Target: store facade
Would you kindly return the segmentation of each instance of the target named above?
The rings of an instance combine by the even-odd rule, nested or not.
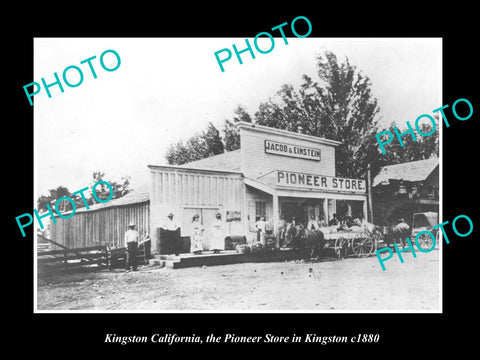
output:
[[[152,230],[162,226],[169,212],[174,214],[174,220],[181,229],[182,236],[190,236],[190,225],[193,214],[199,214],[201,221],[205,228],[205,237],[204,250],[209,250],[210,225],[213,221],[217,212],[221,213],[226,234],[245,235],[249,241],[256,239],[255,224],[263,215],[268,223],[267,229],[275,234],[281,216],[289,221],[294,216],[298,222],[306,224],[310,216],[319,216],[328,221],[334,213],[366,218],[367,210],[366,182],[362,179],[348,179],[336,177],[335,160],[335,149],[340,142],[242,122],[237,125],[240,133],[240,149],[180,166],[161,166],[149,165],[151,173],[150,192],[150,221]],[[153,246],[152,253],[157,250]]]

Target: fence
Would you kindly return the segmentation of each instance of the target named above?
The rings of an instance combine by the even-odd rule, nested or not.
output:
[[[93,246],[95,247],[90,247],[75,249],[65,249],[39,252],[37,256],[38,272],[39,274],[43,274],[52,272],[56,272],[60,270],[69,271],[83,267],[94,267],[98,269],[109,267],[109,254],[106,246]]]
[[[43,239],[62,249],[47,251],[37,251],[37,257],[38,273],[39,275],[62,271],[69,272],[86,268],[99,270],[107,268],[111,269],[116,268],[124,268],[126,259],[126,248],[116,248],[112,249],[108,244],[104,245],[89,247],[70,249],[64,246],[42,236],[38,236]],[[137,265],[147,264],[150,256],[150,240],[139,245],[137,256]]]

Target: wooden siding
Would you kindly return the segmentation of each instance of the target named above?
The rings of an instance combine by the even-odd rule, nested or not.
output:
[[[52,223],[51,226],[50,235],[52,240],[69,248],[78,248],[102,245],[109,243],[113,247],[123,247],[124,235],[128,227],[129,221],[134,221],[142,239],[145,233],[150,233],[149,220],[149,202],[133,204],[125,206],[115,206],[99,209],[101,210],[92,210],[76,213],[73,217],[66,219],[56,218],[56,224]],[[54,244],[52,250],[57,248]]]
[[[151,198],[151,228],[153,232],[166,221],[168,213],[173,212],[174,220],[181,229],[181,236],[190,236],[191,219],[192,213],[198,213],[201,217],[200,221],[207,228],[214,218],[215,212],[219,211],[222,215],[225,231],[232,234],[243,235],[243,220],[246,216],[243,206],[243,195],[244,187],[242,174],[237,173],[213,171],[176,167],[162,166],[149,166],[151,170],[151,186],[150,190]],[[241,211],[242,221],[226,222],[226,211]],[[152,252],[157,251],[155,241],[152,244]],[[209,236],[209,230],[206,230],[205,235]],[[208,245],[203,247],[208,250]]]
[[[273,214],[273,204],[272,195],[267,194],[261,191],[247,185],[246,190],[246,199],[248,211],[248,224],[248,230],[252,233],[256,233],[255,226],[256,220],[255,215],[255,201],[264,201],[266,206],[266,221],[268,221],[272,218]],[[273,229],[273,226],[269,224],[266,228],[270,230]],[[248,239],[252,238],[250,233]]]
[[[265,131],[247,127],[240,127],[241,151],[241,168],[244,176],[255,179],[273,170],[289,170],[299,172],[329,176],[336,176],[335,169],[335,146],[319,143],[307,138],[303,139],[298,138],[299,134],[295,134],[289,137],[288,134],[284,135],[269,133]],[[320,149],[321,153],[321,160],[317,161],[273,154],[265,153],[265,140],[273,141],[312,148]]]

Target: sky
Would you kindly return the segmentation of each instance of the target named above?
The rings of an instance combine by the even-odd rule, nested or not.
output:
[[[245,38],[35,38],[34,43],[34,81],[40,83],[43,77],[47,84],[54,82],[54,71],[62,80],[63,94],[57,85],[50,88],[52,97],[48,98],[44,88],[34,97],[35,171],[36,196],[47,194],[48,190],[63,184],[72,192],[90,185],[93,170],[105,171],[107,179],[118,181],[124,174],[132,177],[132,189],[149,182],[149,165],[166,165],[165,155],[168,145],[187,138],[205,129],[208,121],[220,128],[226,118],[232,119],[234,109],[239,105],[244,106],[252,117],[261,103],[274,96],[282,84],[289,83],[298,86],[304,73],[316,79],[315,55],[325,50],[333,51],[341,62],[345,57],[371,80],[373,95],[378,99],[382,124],[413,122],[420,114],[432,114],[432,110],[441,106],[442,40],[438,38],[308,38],[288,38],[288,45],[276,37],[274,49],[269,54],[260,54],[254,49],[256,58],[252,59],[248,52],[242,55],[243,65],[239,64],[235,56],[223,64],[226,72],[221,72],[214,55],[216,51],[236,45],[239,50],[245,48]],[[99,57],[105,50],[116,50],[122,62],[116,71],[107,72],[100,66]],[[84,81],[77,87],[67,87],[62,78],[64,69],[71,65],[77,66],[83,71]],[[113,68],[117,63],[112,53],[107,53],[104,58],[106,67]],[[88,66],[79,62],[96,55],[91,62],[97,76],[95,80]],[[79,80],[76,70],[69,70],[67,78],[73,84]],[[258,43],[263,50],[269,47],[269,39]]]

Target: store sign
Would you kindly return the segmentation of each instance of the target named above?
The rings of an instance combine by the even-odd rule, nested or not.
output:
[[[276,170],[276,185],[284,187],[304,188],[313,189],[333,191],[344,191],[364,194],[366,191],[366,184],[364,180],[356,179],[350,179],[317,175],[311,174],[291,172]]]
[[[276,142],[268,140],[265,140],[265,152],[271,154],[307,159],[311,160],[320,161],[321,158],[320,153],[320,149],[311,148],[289,144]]]

